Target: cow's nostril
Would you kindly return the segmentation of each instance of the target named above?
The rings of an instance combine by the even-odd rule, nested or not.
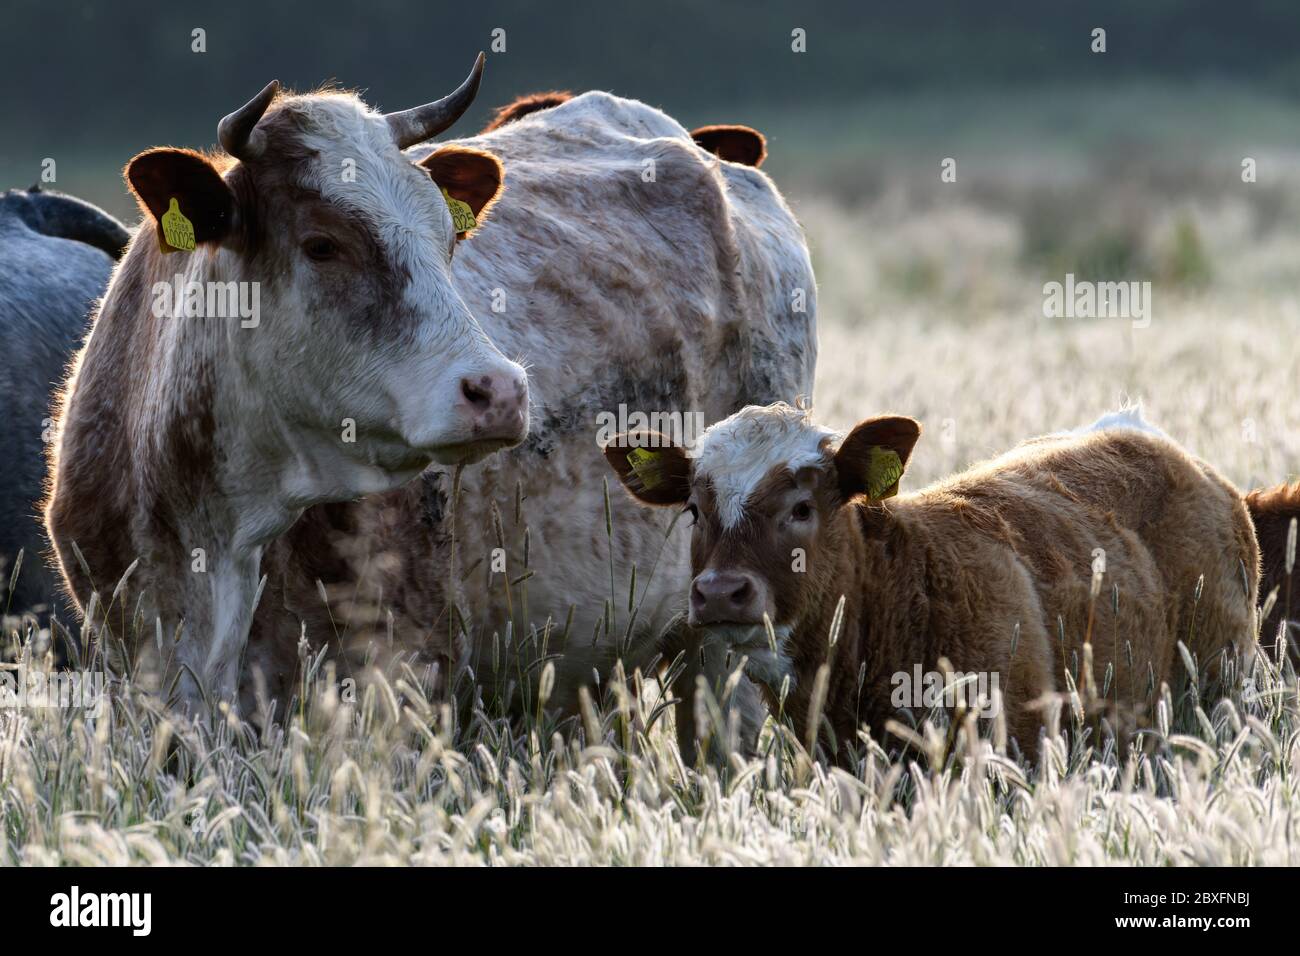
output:
[[[468,379],[462,379],[461,386],[462,394],[472,409],[482,412],[490,408],[492,400],[492,393],[489,387],[472,382]]]
[[[748,601],[752,594],[753,589],[749,581],[745,580],[730,593],[730,599],[735,606],[742,606]]]

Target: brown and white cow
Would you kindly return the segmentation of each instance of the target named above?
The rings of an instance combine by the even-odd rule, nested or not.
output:
[[[384,116],[346,92],[281,95],[275,82],[218,126],[224,155],[211,156],[184,149],[152,149],[133,158],[125,175],[147,219],[116,271],[68,382],[59,421],[46,519],[68,585],[83,609],[97,591],[101,618],[122,636],[143,634],[141,653],[161,655],[152,668],[181,701],[194,706],[203,694],[232,697],[257,595],[263,550],[311,505],[394,489],[431,464],[460,465],[521,441],[527,433],[527,386],[523,370],[492,345],[452,281],[451,262],[459,237],[445,193],[481,217],[500,191],[502,163],[487,151],[451,145],[427,150],[418,163],[401,151],[438,135],[465,111],[479,88],[482,55],[468,78],[453,94],[423,107]]]
[[[878,733],[904,709],[920,717],[915,682],[940,671],[940,658],[962,675],[996,677],[1010,732],[1028,753],[1036,750],[1043,695],[1066,690],[1065,675],[1085,672],[1083,642],[1090,637],[1092,676],[1094,695],[1151,715],[1152,691],[1177,673],[1177,643],[1184,640],[1203,668],[1216,670],[1222,650],[1251,650],[1259,557],[1251,522],[1240,493],[1207,464],[1192,457],[1131,412],[1108,416],[1089,429],[1039,438],[916,493],[892,497],[921,430],[914,419],[890,416],[867,419],[843,438],[812,423],[803,411],[781,404],[746,409],[707,430],[693,456],[648,434],[625,436],[607,447],[606,456],[632,495],[646,503],[688,510],[693,516],[691,618],[738,654],[749,654],[748,672],[768,688],[769,705],[778,705],[783,681],[791,680],[784,708],[804,733],[819,668],[829,663],[824,712],[839,741],[849,741],[864,722]],[[829,641],[839,596],[846,599],[837,643]],[[772,623],[778,647],[771,648],[764,617]]]
[[[267,554],[268,585],[256,617],[248,662],[280,701],[291,691],[302,627],[313,647],[342,642],[364,659],[390,642],[430,661],[470,669],[490,701],[537,674],[536,659],[557,654],[553,706],[575,709],[580,687],[607,680],[620,655],[629,673],[658,654],[660,633],[685,607],[689,534],[672,517],[612,495],[612,540],[605,526],[606,467],[600,448],[602,416],[683,412],[707,426],[748,404],[793,400],[811,392],[816,355],[816,289],[803,232],[770,178],[759,169],[722,160],[698,145],[689,131],[656,108],[592,91],[516,117],[487,133],[449,145],[490,151],[504,162],[506,183],[490,217],[451,262],[455,286],[493,342],[528,366],[534,414],[527,442],[464,470],[459,507],[452,509],[452,470],[435,466],[400,490],[355,503],[314,508]],[[762,705],[748,684],[749,716],[761,723]],[[695,677],[688,672],[674,691],[691,700]],[[726,671],[725,653],[706,658],[707,670]],[[635,567],[637,619],[626,608]],[[452,605],[460,609],[469,635],[463,633]]]

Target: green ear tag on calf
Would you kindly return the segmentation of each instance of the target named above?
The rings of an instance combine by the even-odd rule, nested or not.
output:
[[[866,494],[872,500],[882,500],[896,495],[903,470],[901,461],[897,453],[891,449],[877,446],[870,448],[870,461],[866,484]]]
[[[160,248],[163,253],[169,253],[175,251],[193,251],[196,247],[194,228],[190,220],[180,211],[177,198],[171,197],[169,204],[169,208],[161,217],[162,237]]]
[[[662,483],[661,466],[659,460],[661,454],[639,448],[633,448],[628,452],[626,459],[632,470],[646,490],[650,490]]]

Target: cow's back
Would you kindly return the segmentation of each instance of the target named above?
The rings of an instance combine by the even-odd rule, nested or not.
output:
[[[21,549],[24,553],[23,566],[13,593],[4,597],[1,605],[17,611],[58,602],[58,578],[45,562],[48,545],[40,516],[46,467],[46,438],[50,432],[51,401],[69,360],[84,335],[93,303],[105,290],[114,262],[106,252],[82,242],[43,234],[32,229],[16,212],[0,201],[0,338],[5,344],[5,356],[0,362],[0,459],[5,462],[5,479],[0,489],[0,590],[7,588],[13,562]]]
[[[1064,670],[1077,674],[1082,660],[1082,640],[1091,631],[1094,672],[1099,682],[1112,663],[1111,695],[1148,699],[1148,690],[1178,678],[1177,641],[1186,643],[1204,669],[1215,673],[1221,651],[1248,651],[1258,577],[1258,550],[1241,494],[1215,470],[1164,438],[1129,428],[1052,437],[1031,442],[924,493],[948,501],[962,501],[956,519],[1009,550],[1029,571],[1041,610],[1041,623],[1056,656],[1058,685]],[[1102,571],[1100,592],[1092,596],[1093,572]]]

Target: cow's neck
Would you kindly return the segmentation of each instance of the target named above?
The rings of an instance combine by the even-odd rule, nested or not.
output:
[[[878,738],[884,733],[884,720],[893,712],[890,703],[891,677],[900,670],[911,671],[918,641],[924,641],[930,612],[921,584],[926,578],[928,550],[923,532],[909,520],[907,506],[900,502],[887,513],[852,504],[842,520],[842,533],[832,559],[833,573],[823,575],[821,591],[813,612],[797,625],[791,639],[794,685],[786,708],[802,738],[806,733],[817,671],[823,662],[830,664],[823,712],[843,746],[852,741],[858,727],[866,722]],[[839,596],[845,595],[845,608],[835,647],[828,643]]]
[[[262,547],[300,515],[302,478],[325,453],[287,430],[276,410],[258,406],[256,385],[248,381],[232,340],[256,331],[228,327],[239,319],[160,316],[152,314],[152,282],[168,280],[166,259],[135,280],[129,265],[108,298],[86,351],[64,422],[63,472],[57,490],[61,537],[77,542],[87,557],[93,579],[77,589],[83,605],[92,586],[105,602],[130,561],[141,560],[106,619],[129,638],[138,600],[144,619],[144,647],[152,646],[156,617],[165,637],[159,671],[175,680],[180,699],[195,708],[200,704],[196,678],[212,696],[232,697],[257,591]],[[103,474],[83,466],[88,442],[110,445],[113,463]],[[206,280],[199,262],[186,279]],[[122,481],[121,488],[106,488],[104,482]]]

